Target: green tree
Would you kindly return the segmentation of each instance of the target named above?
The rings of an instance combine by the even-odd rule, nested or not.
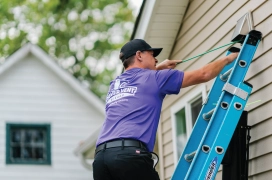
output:
[[[118,49],[129,39],[133,25],[134,19],[131,7],[129,9],[127,0],[34,0],[0,0],[0,62],[3,63],[5,58],[21,47],[25,43],[30,42],[38,45],[55,58],[58,64],[69,71],[84,84],[88,85],[93,92],[104,100],[109,82],[116,74],[116,67],[121,64],[118,59]]]

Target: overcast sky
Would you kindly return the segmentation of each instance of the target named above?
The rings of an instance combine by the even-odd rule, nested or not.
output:
[[[141,6],[142,2],[142,0],[129,0],[129,2],[132,8],[133,7],[135,10],[134,11],[134,15],[137,16]]]

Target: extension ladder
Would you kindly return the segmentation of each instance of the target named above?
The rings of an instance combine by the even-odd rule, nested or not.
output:
[[[253,30],[246,35],[242,37],[241,43],[242,45],[241,49],[233,47],[228,50],[227,54],[234,52],[239,52],[239,54],[235,61],[230,64],[226,65],[216,78],[207,98],[203,104],[191,134],[180,158],[176,168],[172,177],[172,180],[210,180],[214,179],[228,146],[247,101],[252,90],[252,86],[244,81],[245,76],[262,36],[261,32]]]

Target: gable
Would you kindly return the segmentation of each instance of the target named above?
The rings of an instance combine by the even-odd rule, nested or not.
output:
[[[40,48],[37,46],[29,43],[24,46],[9,57],[8,57],[6,61],[0,68],[0,77],[7,71],[15,67],[22,66],[23,74],[29,78],[34,78],[41,77],[42,72],[46,73],[46,76],[51,77],[56,77],[50,80],[57,79],[57,78],[68,85],[67,89],[73,89],[75,94],[77,94],[91,105],[95,109],[101,114],[104,115],[104,105],[101,100],[88,89],[83,87],[77,79],[63,69],[49,56]],[[22,61],[26,63],[18,63]],[[35,68],[39,68],[36,71]]]

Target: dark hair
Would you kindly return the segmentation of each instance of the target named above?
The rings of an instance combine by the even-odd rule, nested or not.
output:
[[[128,58],[123,61],[123,65],[125,69],[131,65],[135,62],[135,57],[134,59],[135,55],[132,56]]]
[[[123,65],[125,69],[135,62],[135,58],[134,60],[135,55],[131,56],[126,59],[123,60],[124,56],[124,54],[122,53],[120,53],[119,58],[122,60],[123,64]]]

